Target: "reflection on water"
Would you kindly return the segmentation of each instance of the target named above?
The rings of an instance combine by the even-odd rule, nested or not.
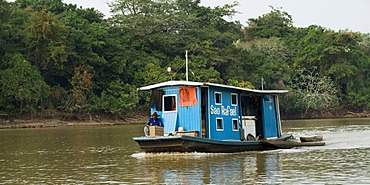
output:
[[[191,153],[172,153],[146,154],[140,151],[138,145],[132,140],[133,136],[142,135],[142,126],[81,127],[34,129],[0,130],[0,184],[22,184],[26,183],[39,184],[155,184],[315,184],[319,183],[330,184],[370,184],[370,178],[370,141],[370,119],[344,119],[342,120],[333,120],[287,121],[283,122],[284,133],[291,133],[296,136],[323,135],[327,145],[319,147],[308,147],[258,152],[247,152],[231,154]]]
[[[369,173],[369,162],[366,157],[370,154],[370,150],[365,150],[359,149],[354,151],[340,150],[329,153],[325,152],[302,150],[301,153],[294,151],[290,153],[286,151],[282,151],[255,153],[250,154],[246,153],[234,154],[218,154],[198,157],[198,154],[164,154],[157,156],[148,156],[137,158],[145,170],[146,180],[153,184],[159,183],[174,184],[256,184],[260,183],[265,184],[301,184],[305,183],[309,184],[322,183],[341,183],[369,184],[370,180]],[[139,155],[145,155],[141,153]]]
[[[272,178],[275,173],[280,171],[279,162],[279,153],[266,154],[254,152],[245,153],[231,154],[214,154],[192,153],[183,154],[179,153],[165,154],[167,153],[155,154],[149,154],[141,153],[133,154],[133,157],[138,159],[140,165],[143,166],[149,179],[151,179],[151,183],[159,183],[164,182],[168,184],[228,184],[232,183],[241,184],[248,184],[259,181],[266,182],[274,182],[276,181]]]

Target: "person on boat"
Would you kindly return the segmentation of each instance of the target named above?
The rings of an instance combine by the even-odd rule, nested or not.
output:
[[[144,128],[144,132],[146,137],[148,137],[150,133],[149,132],[149,126],[159,126],[163,127],[163,124],[160,118],[158,118],[158,116],[157,112],[154,112],[148,120],[145,127]]]

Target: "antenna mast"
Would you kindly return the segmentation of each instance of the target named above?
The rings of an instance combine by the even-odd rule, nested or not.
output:
[[[188,81],[188,52],[186,49],[186,55],[185,53],[186,61],[186,81]]]

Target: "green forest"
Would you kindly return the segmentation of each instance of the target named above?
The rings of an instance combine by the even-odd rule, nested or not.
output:
[[[370,110],[370,35],[348,30],[335,31],[318,25],[313,25],[303,28],[293,26],[294,20],[292,16],[281,8],[272,7],[270,12],[255,18],[244,20],[249,24],[245,27],[239,22],[224,19],[236,14],[236,3],[217,7],[205,7],[200,4],[200,0],[117,0],[110,3],[112,16],[108,18],[94,8],[83,8],[76,5],[64,3],[60,0],[18,0],[11,2],[0,0],[0,113],[13,116],[62,113],[86,115],[105,114],[115,116],[147,107],[148,94],[136,92],[138,87],[170,80],[185,80],[185,51],[188,50],[189,66],[189,80],[209,82],[259,89],[288,89],[289,93],[280,98],[281,111],[285,114],[296,114],[306,118],[327,115],[334,115],[341,110],[360,112]],[[168,67],[172,67],[172,73],[167,72]]]

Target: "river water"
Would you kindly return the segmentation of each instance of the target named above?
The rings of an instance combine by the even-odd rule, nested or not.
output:
[[[319,147],[308,147],[257,152],[248,152],[229,154],[195,153],[149,154],[142,153],[132,137],[142,135],[142,125],[119,126],[67,127],[31,129],[8,129],[0,130],[0,184],[370,184],[370,119],[337,119],[333,120],[315,120],[283,121],[283,133],[291,133],[295,136],[323,135],[327,145]]]

